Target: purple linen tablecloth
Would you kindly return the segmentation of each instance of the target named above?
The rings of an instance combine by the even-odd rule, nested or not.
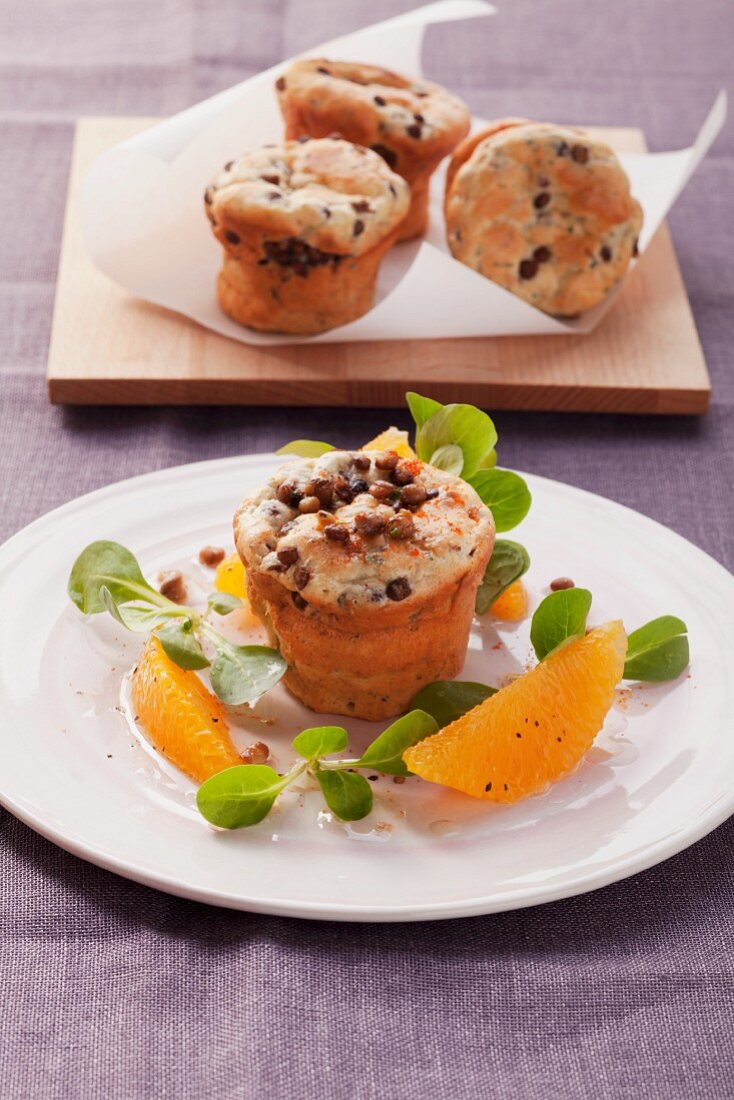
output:
[[[218,911],[129,883],[65,854],[0,810],[2,1044],[0,1090],[3,1100],[168,1097],[447,1098],[734,1097],[734,892],[732,823],[652,871],[585,897],[488,918],[408,926],[336,926]],[[382,0],[247,0],[36,0],[5,6],[0,62],[3,240],[0,256],[0,535],[5,536],[67,499],[125,476],[193,460],[267,449],[296,434],[348,444],[405,415],[372,411],[205,409],[53,409],[46,404],[43,382],[74,118],[81,114],[170,114],[312,43],[411,7]],[[653,150],[688,143],[731,67],[734,21],[732,0],[615,0],[499,0],[496,19],[430,32],[427,69],[487,116],[518,114],[582,123],[641,125]],[[713,407],[705,420],[499,414],[503,462],[601,492],[668,524],[730,567],[734,562],[734,345],[733,136],[727,129],[670,217],[675,242],[714,383]]]

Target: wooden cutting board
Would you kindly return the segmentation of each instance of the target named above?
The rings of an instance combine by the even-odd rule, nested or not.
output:
[[[667,225],[662,227],[608,315],[591,335],[393,341],[344,344],[254,347],[226,339],[174,313],[131,297],[96,270],[83,249],[79,224],[82,179],[97,154],[155,122],[150,118],[85,118],[77,122],[48,364],[48,390],[51,402],[63,404],[190,404],[404,406],[404,391],[413,387],[443,401],[464,401],[490,408],[700,415],[707,410],[711,390],[708,374]],[[598,129],[594,131],[620,151],[645,151],[644,136],[638,130]]]

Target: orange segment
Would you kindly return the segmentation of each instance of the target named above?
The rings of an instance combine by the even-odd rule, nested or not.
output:
[[[577,766],[595,739],[613,702],[615,686],[622,677],[627,642],[622,622],[615,621],[590,631],[587,635],[565,645],[537,666],[440,731],[406,751],[402,756],[409,769],[427,780],[455,788],[477,798],[501,802],[513,802],[539,792]]]
[[[217,567],[214,579],[215,588],[219,591],[244,599],[246,599],[244,567],[239,555],[235,553],[225,558]]]
[[[150,743],[168,760],[198,783],[224,769],[243,762],[230,740],[224,707],[206,688],[195,672],[181,669],[167,657],[156,635],[151,635],[133,675],[131,697],[136,717],[144,727]]]
[[[255,628],[261,625],[260,621],[253,610],[246,592],[245,573],[244,566],[238,554],[233,554],[223,560],[217,568],[214,581],[215,588],[219,591],[238,597],[243,601],[243,608],[238,613],[237,625],[243,629]]]
[[[361,450],[393,450],[402,457],[407,458],[417,457],[409,442],[408,432],[390,427],[362,446]]]
[[[495,618],[509,622],[516,622],[525,618],[528,612],[529,602],[528,591],[520,578],[505,590],[491,606],[490,612]]]

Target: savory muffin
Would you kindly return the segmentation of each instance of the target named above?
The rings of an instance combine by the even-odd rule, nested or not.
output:
[[[493,548],[495,530],[490,511],[466,482],[415,459],[402,459],[394,452],[331,452],[317,459],[296,459],[281,467],[259,492],[242,503],[234,518],[235,543],[245,566],[248,597],[289,665],[284,682],[310,709],[377,720],[405,711],[416,692],[431,681],[454,677],[463,665],[477,590]]]
[[[456,150],[449,167],[445,203],[448,245],[455,258],[544,311],[557,316],[572,317],[599,304],[624,275],[635,252],[643,217],[640,205],[630,194],[629,178],[612,150],[580,130],[512,119],[498,122],[463,142]]]
[[[400,229],[399,239],[403,240],[422,235],[427,227],[430,177],[439,163],[469,131],[470,112],[461,100],[438,85],[422,80],[412,80],[380,67],[364,64],[313,59],[295,61],[275,83],[288,138],[298,138],[304,135],[320,138],[336,132],[353,142],[370,148],[381,155],[390,167],[407,180],[411,188],[411,209]]]
[[[239,323],[264,331],[306,334],[318,333],[357,319],[372,307],[380,260],[394,241],[409,206],[409,187],[376,153],[343,140],[330,139],[270,145],[228,164],[207,189],[203,200],[214,234],[224,247],[224,259],[216,287],[222,309]]]

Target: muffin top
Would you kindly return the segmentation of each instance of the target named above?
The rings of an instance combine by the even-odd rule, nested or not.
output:
[[[468,483],[416,459],[401,459],[394,451],[376,452],[333,451],[316,459],[296,459],[281,467],[255,496],[244,501],[234,518],[235,542],[247,569],[269,574],[292,593],[296,606],[305,611],[310,607],[332,611],[382,606],[394,602],[422,600],[447,583],[456,583],[476,565],[475,554],[486,560],[493,546],[494,525],[490,511]]]
[[[336,129],[350,139],[375,149],[395,171],[402,171],[404,158],[442,159],[469,130],[470,113],[463,101],[439,85],[420,79],[412,80],[389,70],[372,65],[322,59],[305,59],[294,62],[275,84],[281,108],[292,136],[302,133],[319,137]]]
[[[630,194],[629,179],[612,149],[579,130],[550,125],[506,120],[467,140],[455,152],[448,178],[446,209],[448,243],[454,257],[546,312],[571,317],[599,303],[624,274],[635,252],[642,221],[642,208]]]
[[[330,256],[360,255],[370,250],[398,227],[409,207],[409,188],[402,178],[390,170],[382,158],[373,152],[340,139],[329,138],[321,140],[291,141],[250,152],[225,166],[206,190],[203,201],[215,235],[229,252],[236,255],[245,248],[256,249],[264,262],[299,262],[299,256],[289,256],[298,240],[304,261],[314,260],[307,249]]]

